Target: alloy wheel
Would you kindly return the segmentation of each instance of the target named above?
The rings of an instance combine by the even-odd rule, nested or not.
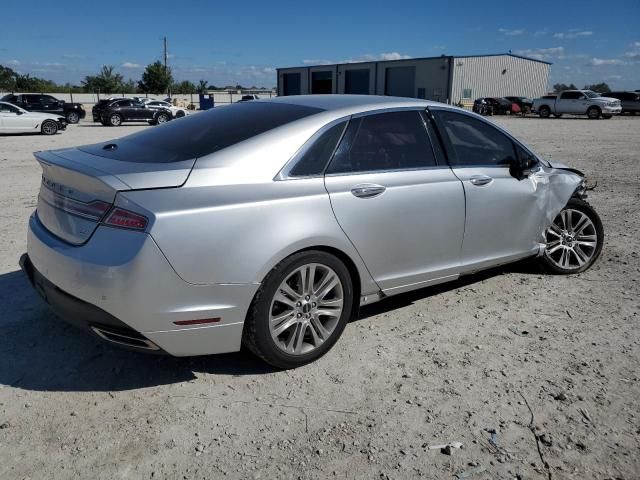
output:
[[[110,121],[111,125],[115,126],[119,126],[121,123],[121,117],[118,115],[113,115],[112,117],[111,115]]]
[[[297,268],[282,281],[271,302],[269,313],[269,331],[277,347],[287,354],[296,355],[306,354],[320,347],[333,333],[342,315],[344,300],[344,292],[341,280],[333,269],[320,263],[310,263]]]
[[[42,130],[44,134],[48,135],[52,135],[56,133],[57,131],[57,126],[52,122],[45,122],[42,127]]]
[[[549,261],[559,268],[565,270],[578,270],[591,261],[597,251],[598,241],[596,228],[592,220],[583,212],[573,209],[563,209],[546,232],[546,239],[547,243],[545,254]]]

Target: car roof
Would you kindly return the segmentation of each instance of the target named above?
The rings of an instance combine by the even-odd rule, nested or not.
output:
[[[255,102],[282,103],[311,107],[333,112],[334,111],[343,114],[349,114],[374,110],[392,108],[415,107],[426,107],[432,105],[442,105],[437,102],[410,98],[372,95],[328,94],[316,94],[312,95],[302,95],[275,97],[270,99],[259,99]]]

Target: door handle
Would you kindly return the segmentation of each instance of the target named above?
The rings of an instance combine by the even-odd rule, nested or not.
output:
[[[474,185],[477,186],[481,186],[490,184],[493,180],[493,178],[485,175],[475,175],[470,178],[470,182]]]
[[[361,198],[372,198],[377,196],[383,193],[386,189],[385,187],[380,185],[374,184],[360,184],[355,186],[351,189],[351,193],[356,197]]]

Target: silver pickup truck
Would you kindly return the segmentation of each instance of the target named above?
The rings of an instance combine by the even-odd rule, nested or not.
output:
[[[561,92],[556,96],[549,95],[533,100],[532,111],[538,113],[541,118],[547,118],[553,115],[558,118],[564,114],[579,115],[586,115],[591,119],[597,119],[601,117],[606,119],[610,118],[615,114],[620,114],[622,109],[620,100],[601,96],[597,93],[589,90],[566,90]]]

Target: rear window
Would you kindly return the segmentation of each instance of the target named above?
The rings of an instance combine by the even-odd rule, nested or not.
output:
[[[123,138],[102,143],[79,147],[84,152],[116,160],[140,163],[165,163],[178,162],[203,156],[223,149],[280,126],[323,111],[319,108],[279,103],[246,102],[213,109],[173,121],[160,127],[152,127]]]

